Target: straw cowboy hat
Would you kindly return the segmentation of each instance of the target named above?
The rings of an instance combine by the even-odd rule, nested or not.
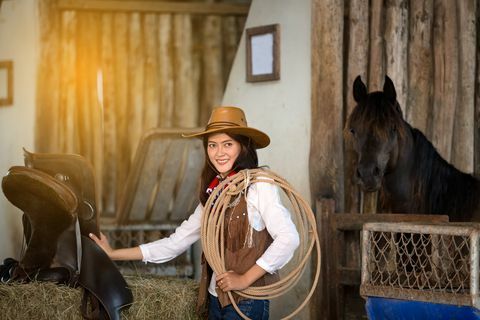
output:
[[[191,134],[183,134],[182,136],[187,138],[192,137],[203,137],[203,136],[215,133],[229,133],[241,135],[251,138],[257,149],[263,148],[269,145],[270,141],[269,136],[261,131],[251,127],[248,127],[245,115],[241,108],[229,106],[221,106],[213,109],[210,118],[204,131]]]

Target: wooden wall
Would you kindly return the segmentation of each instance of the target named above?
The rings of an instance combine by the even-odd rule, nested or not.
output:
[[[479,145],[480,103],[480,51],[479,0],[370,0],[312,0],[312,134],[310,159],[311,190],[313,199],[328,197],[336,199],[336,212],[375,212],[375,198],[370,195],[363,197],[351,181],[354,157],[349,146],[344,144],[342,131],[346,118],[354,106],[352,91],[353,80],[359,74],[367,84],[369,91],[382,90],[384,76],[388,75],[395,84],[399,101],[407,121],[424,132],[444,158],[463,171],[480,173]]]
[[[37,102],[36,152],[58,152],[79,153],[92,162],[95,170],[97,194],[101,195],[98,206],[105,215],[113,216],[138,144],[144,132],[151,128],[193,128],[205,123],[212,107],[220,103],[231,66],[244,25],[249,6],[244,4],[143,1],[116,1],[40,0],[39,4],[41,45],[38,77]]]

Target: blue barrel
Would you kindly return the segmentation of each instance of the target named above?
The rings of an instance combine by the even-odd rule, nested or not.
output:
[[[373,320],[424,320],[428,319],[443,320],[480,320],[480,311],[474,307],[466,306],[460,306],[418,301],[414,301],[395,299],[376,297],[367,297],[366,302],[366,308],[368,319]]]

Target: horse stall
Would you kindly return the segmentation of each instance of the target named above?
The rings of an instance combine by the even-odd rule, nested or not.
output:
[[[320,237],[322,261],[321,279],[317,288],[317,297],[315,302],[321,311],[314,315],[314,319],[365,319],[367,315],[365,307],[365,300],[360,295],[360,290],[362,266],[362,254],[365,254],[362,247],[362,228],[365,223],[381,222],[395,225],[399,223],[448,223],[448,216],[442,215],[389,214],[361,214],[335,213],[335,202],[331,199],[323,199],[316,204],[318,230]]]
[[[318,288],[316,313],[322,319],[341,319],[388,318],[365,309],[365,300],[360,296],[361,244],[362,222],[384,222],[383,213],[396,213],[423,216],[417,223],[429,222],[433,215],[449,215],[449,221],[478,220],[478,178],[480,171],[479,114],[480,102],[477,90],[480,82],[478,34],[479,1],[330,1],[314,0],[312,8],[312,124],[309,173],[312,198],[317,202],[316,210],[322,244],[323,267],[322,278],[325,283]],[[414,151],[401,148],[391,152],[404,158],[397,162],[385,160],[390,155],[373,152],[382,148],[375,138],[385,143],[390,135],[401,139],[397,129],[414,138],[408,142]],[[371,113],[398,115],[394,121],[392,117],[377,118],[367,117],[365,112],[360,126],[351,125],[348,119],[358,105],[365,106],[376,99],[385,101],[371,108]],[[355,231],[349,230],[346,220],[357,221]],[[355,83],[360,89],[359,77],[364,83],[364,88],[355,91]],[[373,123],[377,124],[378,132],[368,127]],[[408,156],[414,161],[403,167]],[[324,198],[333,199],[334,203],[326,204]],[[362,92],[372,94],[365,101]],[[423,141],[424,151],[415,143]],[[387,162],[382,164],[375,163],[376,159]],[[327,219],[324,214],[326,210],[331,212]],[[392,220],[392,228],[400,224]],[[446,172],[455,179],[446,179]]]

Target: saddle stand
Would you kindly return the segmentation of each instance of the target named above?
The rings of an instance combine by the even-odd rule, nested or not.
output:
[[[2,270],[2,280],[27,282],[32,280],[49,281],[74,287],[81,286],[84,290],[81,307],[83,318],[120,320],[120,310],[133,302],[133,296],[125,280],[115,265],[105,253],[88,236],[89,232],[99,235],[98,220],[96,206],[93,170],[87,161],[79,155],[65,154],[45,154],[31,153],[25,150],[25,167],[17,166],[11,167],[2,181],[2,190],[9,201],[24,212],[22,218],[26,247],[23,255],[18,263],[12,263],[11,258],[6,265],[8,272]]]

